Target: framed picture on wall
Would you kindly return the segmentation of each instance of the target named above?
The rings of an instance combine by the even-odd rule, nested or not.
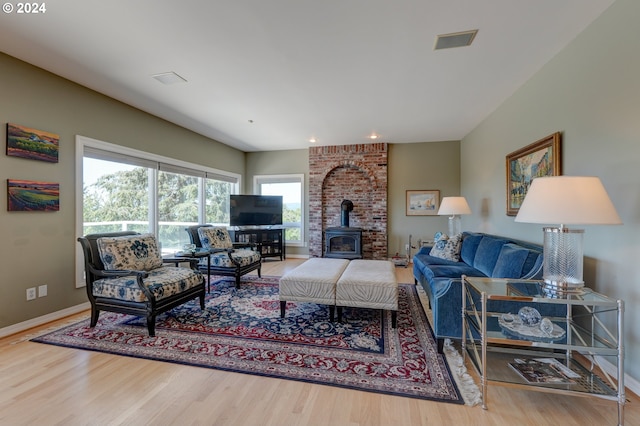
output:
[[[437,215],[440,202],[440,190],[406,190],[406,216],[420,216]]]
[[[59,183],[23,180],[7,179],[7,187],[8,211],[19,211],[23,212],[30,211],[59,211]]]
[[[44,131],[33,129],[28,127],[10,123],[7,123],[7,139],[6,152],[7,156],[11,156],[54,163],[58,163],[59,147],[59,135]]]
[[[556,132],[525,147],[506,155],[506,195],[507,205],[506,212],[508,216],[513,216],[517,215],[519,209],[534,178],[544,176],[559,176],[561,173],[561,136],[560,132]]]

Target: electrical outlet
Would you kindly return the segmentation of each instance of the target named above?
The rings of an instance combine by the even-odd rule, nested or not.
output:
[[[42,285],[38,287],[38,297],[43,297],[47,296],[48,292],[48,286],[46,285]]]
[[[34,287],[30,288],[29,287],[26,291],[26,296],[28,301],[36,299],[36,288]]]

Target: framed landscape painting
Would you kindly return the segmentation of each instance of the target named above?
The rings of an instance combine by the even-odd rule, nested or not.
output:
[[[406,216],[413,216],[436,215],[439,208],[440,198],[440,190],[406,190]]]
[[[10,156],[56,163],[58,162],[59,141],[59,135],[22,126],[10,123],[7,123],[7,137],[6,154]]]
[[[507,197],[507,215],[512,216],[517,215],[519,209],[534,178],[544,176],[559,176],[561,173],[561,136],[560,132],[556,132],[521,149],[508,154],[506,158],[506,173],[507,183],[506,187]]]
[[[59,183],[7,179],[8,211],[59,211]]]

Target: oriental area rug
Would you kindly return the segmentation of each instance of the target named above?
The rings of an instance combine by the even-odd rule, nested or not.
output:
[[[89,320],[84,320],[32,339],[37,342],[73,348],[250,374],[259,375],[458,404],[465,403],[444,356],[437,353],[435,340],[414,284],[399,284],[399,307],[396,329],[391,328],[391,312],[371,309],[345,308],[342,323],[329,321],[329,307],[308,303],[288,302],[285,319],[280,318],[277,277],[244,276],[239,289],[235,288],[233,281],[218,279],[211,287],[206,299],[206,310],[201,310],[196,299],[157,317],[156,337],[149,337],[144,318],[102,311],[96,328],[89,328]]]

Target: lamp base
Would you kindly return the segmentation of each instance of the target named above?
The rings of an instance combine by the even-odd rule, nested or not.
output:
[[[449,237],[453,237],[453,236],[461,233],[462,232],[461,227],[461,219],[459,215],[453,215],[448,218],[449,231]]]
[[[568,283],[565,281],[556,281],[548,279],[544,279],[542,286],[542,291],[545,296],[551,298],[565,298],[570,295],[580,295],[584,294],[584,282]]]
[[[584,230],[578,229],[569,229],[561,225],[560,227],[547,227],[543,228],[544,235],[543,260],[543,292],[550,297],[561,297],[571,294],[579,294],[583,292],[584,283],[583,278],[583,238]]]

